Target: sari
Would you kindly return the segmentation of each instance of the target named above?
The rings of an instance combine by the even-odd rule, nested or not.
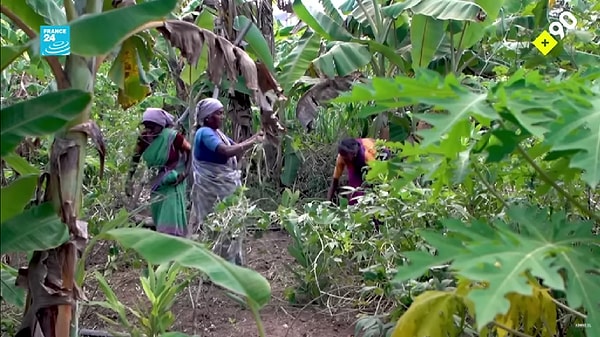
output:
[[[192,193],[195,216],[201,224],[209,214],[213,212],[215,205],[235,193],[238,188],[241,187],[241,172],[238,168],[236,156],[227,159],[229,160],[224,164],[220,164],[207,161],[203,161],[197,160],[194,156],[192,166],[193,170],[194,184]],[[231,262],[239,265],[243,264],[243,253],[242,243],[245,232],[245,228],[238,229],[230,228],[220,228],[212,251]],[[219,130],[214,130],[224,144],[232,146],[232,142]]]
[[[142,157],[153,174],[153,178],[151,178],[151,207],[152,218],[158,232],[181,237],[186,237],[188,233],[187,226],[186,203],[186,184],[181,183],[176,186],[172,185],[176,180],[179,173],[185,171],[185,165],[180,157],[179,161],[170,167],[166,166],[170,150],[177,133],[174,129],[164,128],[143,153]]]
[[[375,139],[365,138],[358,138],[359,148],[357,155],[357,159],[355,163],[346,163],[342,157],[338,155],[336,160],[336,164],[334,172],[334,178],[340,178],[345,167],[348,171],[348,186],[354,189],[352,191],[344,194],[347,194],[348,204],[353,205],[357,204],[359,198],[365,195],[365,181],[365,176],[369,169],[368,163],[374,160],[388,160],[392,153],[386,148],[377,149]]]

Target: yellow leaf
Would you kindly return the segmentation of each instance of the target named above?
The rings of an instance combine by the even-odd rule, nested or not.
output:
[[[536,331],[540,331],[543,337],[550,337],[555,335],[557,330],[556,323],[557,319],[556,314],[556,306],[552,299],[548,289],[542,287],[536,282],[532,282],[533,294],[528,296],[512,293],[506,296],[510,303],[510,309],[506,314],[497,316],[496,322],[511,329],[523,332],[530,335],[536,335]],[[496,332],[498,337],[507,337],[508,331],[495,327]]]
[[[448,335],[456,335],[458,329],[454,323],[454,314],[458,312],[463,304],[462,297],[455,292],[439,291],[427,291],[418,296],[406,312],[401,316],[396,325],[393,332],[392,337],[444,337]]]
[[[143,39],[138,36],[133,36],[124,41],[111,69],[110,74],[111,77],[119,87],[118,94],[118,101],[122,108],[126,109],[138,103],[150,94],[150,87],[145,82],[143,78],[144,70],[144,60],[142,56],[145,48],[148,48]]]

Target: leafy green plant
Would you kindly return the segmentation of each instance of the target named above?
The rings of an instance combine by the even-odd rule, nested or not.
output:
[[[556,315],[555,310],[548,306],[566,306],[546,294],[545,304],[540,304],[543,309],[521,307],[510,295],[537,297],[531,280],[539,279],[545,286],[565,295],[567,305],[573,308],[584,308],[588,314],[576,313],[581,317],[586,317],[587,334],[593,336],[596,332],[598,297],[600,244],[591,234],[592,223],[588,221],[569,221],[563,212],[550,213],[548,209],[515,206],[508,209],[510,223],[498,220],[489,225],[485,222],[475,221],[467,224],[451,219],[442,221],[447,233],[424,231],[420,234],[437,249],[435,257],[423,252],[407,252],[403,254],[410,260],[410,266],[400,266],[396,281],[401,281],[420,276],[431,267],[450,260],[450,270],[460,278],[479,284],[469,291],[465,298],[471,306],[470,310],[476,321],[476,330],[481,332],[489,323],[493,323],[498,331],[508,328],[514,330],[520,328],[520,315],[513,310],[527,310],[526,318],[532,321],[524,325],[528,334],[537,320],[532,315]],[[407,318],[398,322],[395,335],[400,337],[411,321]],[[556,331],[555,320],[545,319],[545,328]],[[445,303],[440,305],[440,309],[454,311]],[[501,318],[511,314],[513,318]]]
[[[526,281],[533,276],[541,279],[544,286],[565,293],[569,310],[586,310],[586,333],[590,336],[597,335],[596,298],[587,292],[597,281],[598,265],[594,262],[582,266],[584,256],[598,256],[598,239],[592,230],[594,221],[600,219],[597,211],[586,202],[589,196],[580,192],[586,186],[594,190],[600,181],[597,170],[600,154],[595,146],[599,128],[596,103],[599,97],[598,72],[586,71],[566,77],[548,78],[538,72],[518,71],[505,82],[489,83],[487,88],[469,87],[465,78],[458,79],[452,75],[443,78],[434,72],[423,70],[414,78],[374,79],[372,84],[354,87],[352,94],[338,100],[357,101],[373,100],[384,106],[399,107],[414,104],[425,104],[426,112],[412,115],[433,126],[418,133],[422,138],[420,144],[400,144],[403,158],[394,158],[386,163],[375,163],[369,179],[388,181],[402,175],[393,188],[410,188],[414,178],[421,174],[433,181],[434,196],[438,197],[447,190],[466,189],[473,192],[473,180],[481,182],[500,205],[497,213],[487,216],[477,215],[464,222],[453,220],[440,220],[447,233],[420,233],[436,250],[436,259],[428,260],[430,253],[402,253],[420,273],[411,273],[411,267],[398,268],[398,280],[406,280],[420,276],[428,267],[450,261],[455,274],[474,281],[486,283],[486,287],[471,291],[468,296],[473,304],[477,332],[490,323],[498,325],[497,316],[508,313],[511,302],[503,297],[511,293],[531,296],[531,287]],[[498,188],[498,178],[489,173],[496,166],[506,166],[505,159],[520,161],[519,170],[520,179],[509,184],[522,183],[531,191],[520,198],[507,198],[508,192]],[[538,204],[545,195],[559,195],[561,200],[553,204],[553,210],[539,211],[537,205],[518,209],[515,205]],[[579,187],[579,191],[562,183],[566,180]],[[523,181],[524,171],[531,175],[531,181]],[[508,224],[507,215],[516,225],[514,231]],[[402,103],[395,99],[401,92]],[[404,330],[399,322],[397,333]],[[556,167],[570,167],[561,171]]]
[[[157,337],[162,336],[169,331],[174,322],[175,318],[172,312],[172,307],[178,293],[182,291],[190,283],[191,275],[185,276],[181,267],[175,263],[165,263],[156,267],[148,265],[147,276],[140,276],[140,283],[149,304],[140,303],[134,308],[124,305],[118,298],[102,274],[95,272],[95,276],[106,299],[105,301],[92,301],[87,305],[98,306],[110,309],[117,314],[118,322],[98,313],[100,318],[111,325],[111,334],[118,336],[122,335],[117,330],[125,330],[125,335],[136,337]],[[130,322],[129,315],[133,316],[136,321]]]
[[[177,0],[149,1],[138,4],[118,1],[104,3],[96,1],[65,1],[61,6],[52,1],[47,7],[35,2],[5,1],[1,8],[3,16],[11,20],[13,30],[20,29],[27,35],[27,41],[23,42],[13,36],[12,45],[2,46],[2,71],[25,53],[41,60],[38,48],[29,48],[39,41],[40,25],[68,24],[71,29],[71,53],[64,61],[56,57],[43,57],[56,83],[50,87],[51,92],[35,98],[2,107],[2,145],[0,154],[7,162],[16,146],[26,137],[53,135],[49,155],[49,172],[37,180],[39,173],[20,162],[13,160],[12,169],[24,169],[30,173],[2,189],[2,253],[18,251],[34,251],[26,273],[31,278],[22,285],[28,289],[28,303],[20,331],[32,331],[41,325],[45,335],[78,336],[78,303],[75,265],[80,267],[78,279],[83,280],[82,271],[85,263],[78,263],[78,254],[83,252],[88,239],[88,223],[79,219],[84,200],[82,183],[95,165],[86,166],[87,140],[92,140],[100,155],[96,173],[101,177],[104,170],[106,147],[101,129],[91,118],[92,99],[97,72],[102,63],[116,55],[110,77],[119,87],[117,101],[126,109],[144,99],[150,91],[145,72],[152,58],[152,36],[144,31],[155,28],[167,38],[167,42],[182,50],[190,47],[179,44],[182,40],[173,36],[185,35],[187,29],[198,35],[207,34],[214,39],[214,33],[175,20],[164,21],[178,5]],[[266,281],[257,274],[244,276],[255,283],[245,287],[240,279],[234,280],[241,271],[234,269],[224,273],[218,272],[229,268],[204,248],[184,241],[181,249],[205,255],[212,270],[207,274],[243,297],[249,303],[258,321],[258,311],[270,298],[270,290]],[[236,57],[249,61],[244,73],[247,85],[258,91],[256,65],[246,53],[238,48]],[[114,229],[105,234],[122,243],[140,234]],[[159,238],[166,246],[173,245],[172,237]],[[33,207],[26,207],[38,187]],[[50,293],[44,285],[62,290],[58,293]],[[93,34],[99,27],[105,27],[105,34]],[[194,266],[201,269],[207,267],[203,262]],[[227,41],[219,41],[219,51]],[[214,82],[221,84],[221,78],[214,77]],[[11,204],[3,201],[12,199],[18,202]],[[232,74],[230,81],[237,80]]]

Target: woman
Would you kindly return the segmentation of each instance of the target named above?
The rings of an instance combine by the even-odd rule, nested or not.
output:
[[[328,192],[327,199],[331,202],[339,186],[339,180],[346,168],[348,169],[349,185],[356,189],[362,187],[364,181],[363,176],[364,172],[368,167],[368,162],[376,159],[377,155],[375,140],[370,138],[349,138],[341,141],[338,147],[338,152],[335,169],[334,168],[333,179]],[[357,197],[364,195],[364,191],[358,190],[350,194],[349,204],[353,205],[357,203]],[[384,155],[389,155],[388,151],[384,149]]]
[[[155,108],[149,108],[143,113],[142,122],[144,128],[138,138],[136,149],[132,161],[127,183],[127,195],[131,197],[131,181],[141,157],[154,173],[151,182],[151,206],[152,218],[157,231],[163,233],[181,237],[188,236],[186,208],[186,184],[181,184],[186,178],[191,166],[191,147],[185,136],[172,129],[173,123],[173,116],[161,109]]]
[[[224,116],[224,107],[219,100],[212,98],[205,98],[198,103],[196,109],[198,129],[195,135],[193,148],[194,204],[195,215],[201,224],[207,215],[212,212],[216,203],[232,195],[241,184],[241,173],[238,168],[237,157],[241,155],[256,143],[263,140],[262,131],[240,144],[236,144],[220,130]],[[223,253],[220,240],[218,238],[214,250],[222,256],[227,255],[228,260],[234,260],[237,264],[242,264],[241,247],[241,238],[229,245],[228,253]]]

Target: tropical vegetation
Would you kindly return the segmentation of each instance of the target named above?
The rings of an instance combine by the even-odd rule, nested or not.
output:
[[[196,325],[197,311],[212,304],[198,300],[201,284],[209,284],[228,297],[227,305],[248,311],[258,336],[280,336],[265,313],[276,299],[303,308],[316,307],[333,317],[340,311],[354,314],[344,327],[361,337],[522,336],[600,336],[600,22],[598,1],[466,0],[348,0],[344,2],[295,0],[291,2],[172,0],[3,0],[1,6],[1,143],[2,171],[0,243],[3,336],[86,336],[92,333],[81,313],[91,307],[111,335],[175,337],[201,333],[181,330],[177,301],[189,293]],[[284,261],[290,281],[280,293],[270,272],[231,264],[212,252],[210,237],[182,239],[147,230],[148,188],[136,183],[133,199],[124,196],[126,174],[144,107],[161,107],[177,115],[177,127],[191,139],[195,124],[193,107],[203,97],[218,97],[228,106],[227,132],[238,142],[263,129],[267,140],[250,151],[243,162],[244,188],[220,204],[206,222],[212,230],[240,230],[255,236],[246,240],[250,248],[272,232],[279,232],[286,245],[276,258]],[[371,163],[367,179],[373,187],[355,206],[324,201],[341,137],[375,137],[394,154],[390,160]],[[70,56],[40,56],[40,25],[69,25],[71,33]],[[577,25],[545,56],[531,42],[567,9],[577,18]],[[111,278],[123,267],[132,275],[142,301],[136,305],[125,302]],[[273,11],[288,12],[295,20],[275,21]],[[294,332],[292,322],[281,336]],[[381,224],[377,232],[373,227],[374,217]]]

